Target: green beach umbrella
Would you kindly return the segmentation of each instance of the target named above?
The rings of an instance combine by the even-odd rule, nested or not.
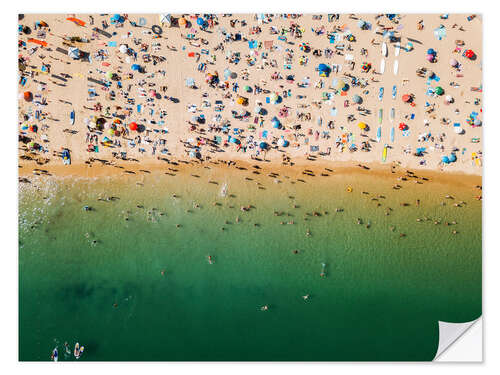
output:
[[[438,86],[437,88],[436,86],[435,93],[438,95],[443,95],[444,93],[444,89],[440,86]]]

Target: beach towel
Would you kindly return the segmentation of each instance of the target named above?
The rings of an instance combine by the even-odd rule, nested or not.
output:
[[[109,46],[107,47],[117,47],[117,42],[115,41],[109,41],[107,45]]]

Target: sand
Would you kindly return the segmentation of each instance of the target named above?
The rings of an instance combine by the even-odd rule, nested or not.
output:
[[[223,100],[222,122],[229,121],[232,137],[234,128],[241,129],[239,138],[244,146],[252,135],[257,145],[264,140],[273,148],[257,157],[281,166],[284,154],[292,159],[285,164],[313,165],[317,163],[333,166],[356,166],[360,163],[381,163],[384,145],[389,145],[386,165],[396,164],[404,168],[419,168],[482,175],[482,166],[471,159],[472,152],[481,156],[482,143],[471,143],[472,138],[482,139],[482,127],[470,127],[465,120],[472,111],[478,112],[481,119],[482,93],[470,89],[482,86],[482,23],[479,15],[469,22],[463,14],[441,19],[439,15],[401,15],[397,24],[376,15],[340,15],[340,19],[329,23],[325,14],[320,21],[309,14],[292,20],[276,17],[269,23],[259,23],[253,15],[218,16],[219,25],[202,32],[196,24],[196,18],[185,17],[194,24],[191,29],[162,26],[163,32],[159,38],[152,38],[151,25],[159,25],[159,15],[128,15],[129,20],[137,22],[143,17],[146,21],[146,27],[134,27],[126,20],[123,27],[110,26],[106,31],[118,33],[110,38],[92,32],[93,27],[101,27],[101,20],[109,21],[111,15],[92,15],[96,24],[89,25],[89,15],[43,15],[27,14],[19,23],[33,28],[35,21],[44,21],[50,26],[44,39],[49,44],[30,55],[27,49],[37,45],[29,42],[18,52],[29,59],[25,73],[34,72],[20,92],[29,91],[47,100],[47,106],[38,106],[19,98],[19,125],[38,125],[38,132],[20,131],[49,151],[29,153],[39,164],[25,160],[26,146],[20,143],[20,165],[30,171],[35,167],[60,171],[61,158],[52,154],[66,147],[71,151],[72,163],[85,171],[89,158],[120,164],[124,170],[137,166],[137,162],[116,160],[111,153],[127,152],[127,158],[138,160],[141,166],[164,167],[166,160],[189,160],[189,151],[198,144],[202,160],[221,160],[254,163],[255,150],[239,151],[234,143],[217,148],[196,142],[196,137],[213,138],[215,134],[226,140],[228,135],[208,132],[208,124],[213,123],[215,100]],[[135,121],[147,130],[140,133],[143,143],[131,149],[126,142],[139,134],[131,130],[130,136],[114,137],[107,134],[99,135],[99,143],[105,136],[120,140],[121,146],[99,147],[99,153],[87,152],[85,119],[96,116],[112,123],[113,117],[103,115],[108,106],[120,116],[128,105],[133,112],[123,120],[125,125]],[[94,58],[92,63],[74,60],[57,51],[56,47],[69,48],[62,43],[64,35],[90,39],[88,43],[68,43],[92,55],[102,48],[109,56],[107,68]],[[134,105],[128,104],[113,81],[111,88],[117,96],[111,101],[98,84],[89,82],[88,78],[106,80],[104,73],[110,71],[122,76],[133,73],[133,79],[122,80],[123,88],[131,87],[128,97],[136,100]],[[231,32],[241,31],[242,37],[263,42],[272,40],[279,49],[275,51],[260,49],[250,50],[247,41],[225,43],[225,52],[213,50],[221,41],[220,26]],[[381,57],[382,27],[393,27],[403,48],[412,39],[414,49],[408,53],[403,49],[396,58],[394,43],[389,42],[384,74],[378,74]],[[345,78],[344,73],[368,80],[365,88],[350,86],[346,96],[334,95],[328,100],[321,100],[323,92],[333,93],[332,80]],[[244,93],[242,87],[257,84],[273,93],[291,89],[291,95],[278,104],[265,104],[266,94]],[[278,35],[270,35],[269,26],[288,27],[295,21],[305,31],[301,38],[286,37],[290,44],[277,40]],[[299,43],[309,43],[312,49],[332,48],[340,43],[353,48],[329,59],[299,50]],[[311,30],[322,26],[329,32],[338,27],[355,35],[356,42],[341,41],[331,45],[325,34],[317,35]],[[226,67],[239,76],[229,80],[229,90],[209,88],[204,74],[218,72],[221,80]],[[423,67],[432,70],[441,80],[429,82],[431,87],[441,86],[445,92],[443,96],[427,97],[427,79],[416,76],[416,70]],[[161,97],[148,104],[145,97],[139,97],[137,83],[145,79],[145,88],[179,99],[178,104]],[[323,78],[324,88],[314,88],[320,78],[315,68],[321,63],[342,65],[342,71]],[[147,53],[167,58],[164,63],[144,63],[134,38],[140,38],[148,47]],[[194,114],[186,110],[191,103],[197,106],[197,115],[203,113],[208,122],[191,131],[188,123]],[[336,145],[336,138],[350,132],[359,151],[353,152]],[[263,126],[252,130],[255,102],[262,101],[267,114],[262,116]],[[288,117],[279,119],[285,129],[274,129],[271,120],[285,104],[289,109]],[[464,42],[461,52],[470,48],[477,54],[474,61],[455,52],[457,39]],[[47,119],[24,121],[23,115],[38,108],[46,113]],[[124,42],[138,53],[137,63],[120,52],[118,46]],[[231,91],[232,82],[239,82],[239,94],[248,98],[248,107],[236,103],[237,94]],[[372,111],[367,117],[360,115],[353,101],[354,94],[363,98],[362,107]],[[284,69],[284,51],[287,47],[294,50],[292,69]],[[294,84],[269,78],[275,72],[295,75]],[[247,123],[231,117],[231,111],[248,110],[251,114]],[[230,64],[225,58],[227,51],[241,52],[240,64]],[[382,134],[380,142],[376,142],[378,111],[383,108]],[[456,149],[457,162],[443,166],[440,162],[443,155],[449,155]],[[447,36],[439,42],[432,31],[441,24],[446,27]],[[257,50],[259,55],[256,64],[248,67],[245,56]],[[269,52],[268,61],[276,60],[277,67],[262,65],[261,52]],[[426,51],[430,48],[437,50],[437,63],[426,61]],[[414,94],[414,108],[400,100],[403,94]],[[196,69],[200,63],[210,61],[214,53],[217,61],[207,64],[206,73]],[[32,38],[42,39],[33,29],[30,35],[20,34],[21,42]],[[302,121],[297,118],[298,111],[311,113],[311,121]],[[419,135],[430,132],[435,141],[418,142]],[[95,101],[87,101],[89,88],[94,88],[99,95]],[[200,54],[200,60],[188,56],[189,52],[201,53],[201,49],[209,49],[209,55]],[[361,30],[358,26],[359,19],[371,23],[371,30]],[[132,72],[130,67],[135,63],[145,67],[146,73]],[[62,73],[72,76],[65,83],[50,75]],[[194,78],[198,89],[191,89],[185,86],[186,78]],[[88,23],[83,27],[65,19],[73,16]],[[422,158],[412,155],[418,147],[425,147],[427,152]],[[401,122],[407,124],[410,133],[404,137],[398,127]],[[449,65],[452,57],[462,65],[460,73]],[[166,139],[166,146],[158,145],[152,156],[152,144],[159,139]],[[205,46],[199,40],[189,41],[184,38],[189,33],[208,42]],[[230,20],[247,21],[247,26],[230,27]],[[304,77],[310,77],[310,88],[297,87]],[[371,63],[372,71],[363,74],[360,66],[365,62]],[[276,146],[276,141],[282,137],[290,142],[289,147]],[[50,65],[50,74],[38,72],[43,62]],[[464,134],[455,134],[453,126],[457,121],[464,130]],[[251,26],[261,26],[261,34],[249,35]],[[354,70],[348,67],[345,55],[353,55]],[[363,141],[370,142],[371,152],[360,151]],[[425,102],[436,105],[433,113],[426,113]],[[71,110],[76,112],[75,125],[68,124]],[[393,124],[389,119],[390,108],[395,108],[396,115]],[[159,125],[159,110],[165,110],[164,124]],[[100,113],[91,109],[98,101],[104,108]],[[370,126],[367,132],[358,128],[360,120]],[[385,87],[383,101],[378,100],[379,87]],[[391,95],[392,85],[397,85],[397,97],[393,100]],[[393,74],[393,65],[396,59],[399,63],[398,75]],[[390,128],[395,126],[395,141],[390,142]],[[300,56],[308,57],[308,65],[300,66]],[[455,101],[447,106],[444,98],[450,94]],[[243,70],[250,72],[248,81],[241,79]],[[136,104],[143,104],[143,113],[137,114]],[[203,99],[210,101],[210,107],[202,108]],[[416,29],[419,20],[424,22],[423,30]],[[108,41],[115,41],[118,47],[107,47]],[[168,130],[168,134],[156,133],[153,129]],[[266,140],[260,136],[265,129],[269,134]],[[442,125],[441,118],[449,118],[449,124]],[[362,48],[367,49],[367,56],[359,55]],[[35,80],[46,83],[44,91]],[[347,122],[347,116],[353,114],[355,121]],[[332,130],[327,127],[328,121],[334,121]],[[313,106],[312,102],[321,102],[321,108]],[[336,116],[331,115],[331,108],[337,108]],[[310,146],[318,146],[318,151],[311,152]],[[167,92],[161,92],[161,86],[168,86]],[[321,138],[322,133],[327,132],[330,138]],[[459,83],[458,87],[449,86],[451,82]],[[164,147],[169,153],[159,154]],[[232,98],[223,98],[230,91]],[[300,123],[301,130],[292,129]],[[156,112],[150,115],[150,107]]]

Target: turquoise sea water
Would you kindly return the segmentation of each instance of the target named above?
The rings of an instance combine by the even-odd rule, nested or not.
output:
[[[403,181],[395,181],[396,176],[377,177],[370,173],[308,177],[270,176],[235,170],[225,171],[201,168],[173,176],[153,174],[93,179],[47,178],[20,185],[19,223],[19,360],[49,360],[52,349],[58,345],[61,360],[74,360],[73,355],[63,356],[65,341],[72,347],[78,341],[86,347],[81,361],[274,360],[315,361],[432,360],[438,345],[438,320],[453,322],[471,321],[481,315],[481,203],[471,198],[477,193],[470,184]],[[250,204],[249,212],[239,209]],[[391,188],[399,182],[401,190]],[[220,194],[226,184],[227,195]],[[83,211],[84,204],[93,211]],[[354,192],[345,191],[349,184]],[[443,198],[450,193],[454,199]]]

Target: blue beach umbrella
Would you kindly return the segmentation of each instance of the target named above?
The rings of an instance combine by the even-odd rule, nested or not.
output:
[[[455,153],[451,153],[451,155],[449,157],[449,161],[452,162],[456,162],[457,158],[457,157]]]
[[[201,26],[203,25],[205,21],[204,22],[203,18],[199,17],[197,20],[197,24]]]
[[[442,162],[446,164],[449,164],[450,162],[450,158],[449,160],[448,156],[443,156],[441,159]]]
[[[140,65],[136,64],[133,64],[131,67],[132,70],[135,71],[139,71],[140,69]]]
[[[265,142],[261,142],[259,145],[259,147],[263,150],[267,149],[268,148],[268,144]]]

